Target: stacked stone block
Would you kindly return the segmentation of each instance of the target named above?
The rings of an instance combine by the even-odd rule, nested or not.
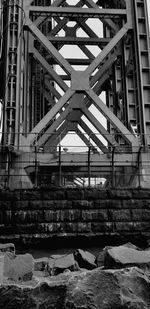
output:
[[[150,190],[146,189],[114,189],[110,190],[94,189],[76,189],[55,188],[47,190],[30,190],[0,191],[0,240],[6,239],[37,239],[50,238],[54,236],[61,237],[65,237],[88,236],[86,237],[120,235],[124,237],[129,237],[139,235],[143,235],[149,238],[150,234]]]

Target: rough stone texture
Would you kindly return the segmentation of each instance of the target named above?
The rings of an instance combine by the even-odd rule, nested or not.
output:
[[[16,285],[6,284],[0,286],[0,308],[15,309],[95,309],[150,309],[150,282],[147,276],[142,271],[137,268],[132,268],[121,270],[101,270],[98,268],[94,270],[81,272],[68,273],[49,278],[36,278],[27,285]]]
[[[65,255],[53,255],[49,258],[48,265],[48,270],[50,275],[57,275],[65,271],[66,270],[75,271],[79,269],[79,268],[77,261],[74,259],[74,255],[72,254],[69,254]]]
[[[11,285],[0,286],[0,309],[5,309],[3,308],[12,309],[63,309],[62,305],[64,301],[66,286],[61,284],[61,282],[58,286],[52,285],[54,286],[51,286],[46,283],[42,283],[37,286],[33,286],[27,287]]]
[[[96,259],[96,265],[99,267],[104,267],[104,265],[105,263],[109,264],[106,262],[107,258],[105,258],[105,256],[107,257],[107,252],[110,252],[108,251],[114,247],[108,246],[104,248],[103,247],[103,251],[102,249],[98,254],[97,252]],[[136,246],[130,242],[127,243],[123,244],[122,246],[127,248],[131,248],[139,251],[140,250],[142,249]],[[109,268],[110,268],[111,265],[108,265],[108,267],[105,264],[105,267]],[[116,248],[118,248],[117,246]],[[107,259],[109,260],[109,258]],[[119,262],[118,260],[117,262]],[[120,266],[119,264],[118,266]],[[109,253],[108,254],[109,256]]]
[[[98,268],[99,267],[103,267],[104,265],[105,253],[106,255],[104,248],[102,251],[97,254],[95,262]]]
[[[110,238],[115,236],[120,237],[120,239],[124,238],[129,241],[143,236],[143,248],[146,241],[150,239],[150,231],[149,227],[150,215],[150,190],[146,189],[96,189],[88,188],[84,189],[76,188],[54,188],[44,189],[37,189],[21,190],[7,191],[9,190],[0,191],[0,242],[17,240],[19,242],[28,243],[33,239],[32,243],[36,240],[46,238],[60,237],[64,238],[72,236],[76,238],[76,235],[88,237],[103,236],[105,239],[106,235]]]
[[[2,253],[7,252],[11,252],[15,254],[15,245],[12,243],[8,243],[4,244],[0,244],[0,252],[4,252]]]
[[[48,261],[49,261],[48,257],[41,257],[43,258],[34,259],[34,271],[43,271],[47,269],[48,269]]]
[[[150,268],[150,250],[146,250],[144,251],[135,249],[134,247],[126,246],[117,246],[119,247],[108,248],[105,250],[105,254],[104,263],[105,268],[118,268],[132,266],[145,267]]]
[[[34,261],[32,255],[28,254],[20,255],[15,255],[10,253],[6,253],[4,256],[4,276],[12,280],[17,281],[27,281],[32,279],[33,272],[34,266]]]
[[[78,263],[79,267],[91,270],[92,269],[96,268],[96,266],[97,266],[95,262],[96,262],[96,257],[92,254],[90,252],[79,249],[77,249],[76,251],[75,249],[74,256],[75,258]]]
[[[103,271],[95,270],[89,273],[85,273],[81,275],[81,279],[73,279],[70,283],[65,303],[65,308],[80,309],[78,308],[90,309],[88,308],[94,309],[98,308],[103,309],[112,309],[116,308],[121,309],[121,308],[126,309],[148,309],[150,304],[149,286],[150,282],[138,269],[129,269],[126,271],[118,271],[114,272],[110,270],[111,271]]]

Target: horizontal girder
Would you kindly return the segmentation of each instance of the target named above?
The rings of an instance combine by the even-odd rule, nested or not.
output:
[[[77,37],[54,37],[50,35],[47,36],[47,37],[53,44],[57,43],[65,45],[65,44],[74,45],[93,45],[104,46],[109,43],[111,39],[109,38],[98,38],[100,37],[93,38]]]
[[[97,9],[89,8],[76,8],[75,6],[69,7],[57,7],[47,6],[43,7],[39,6],[31,6],[30,8],[30,12],[39,13],[46,15],[50,13],[51,17],[58,16],[72,18],[78,18],[82,17],[83,18],[104,18],[102,17],[108,18],[112,18],[117,17],[115,18],[126,16],[127,12],[126,10],[122,9],[103,9],[95,8]]]

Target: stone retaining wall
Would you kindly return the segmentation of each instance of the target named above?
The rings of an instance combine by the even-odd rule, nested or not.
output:
[[[34,243],[39,240],[44,239],[72,238],[81,237],[89,239],[95,237],[107,238],[107,240],[113,237],[133,242],[133,238],[138,239],[146,240],[150,238],[150,190],[146,189],[119,189],[115,190],[89,189],[70,189],[54,188],[47,190],[31,190],[1,191],[0,194],[0,241],[13,240],[19,241],[25,243]]]

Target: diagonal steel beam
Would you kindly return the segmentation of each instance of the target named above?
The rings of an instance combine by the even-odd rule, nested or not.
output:
[[[98,38],[98,37],[92,29],[81,19],[80,20],[79,18],[78,23],[81,27],[86,33],[89,37]]]
[[[52,29],[50,33],[53,35],[55,35],[65,26],[68,21],[68,18],[65,18],[61,19],[57,17],[54,17],[54,20],[56,20],[58,24]],[[41,23],[48,17],[44,16],[42,16],[42,15],[38,17],[34,22],[34,24],[38,26]],[[79,7],[83,5],[83,1],[80,0],[75,6]],[[55,2],[51,4],[52,8],[54,5],[55,7],[58,5],[55,5]],[[59,0],[58,1],[59,3]],[[63,1],[64,3],[64,0]]]
[[[90,60],[94,60],[95,57],[94,56],[91,52],[86,46],[78,44],[80,45],[78,45],[79,47]]]
[[[93,87],[93,86],[97,81],[101,79],[102,75],[110,68],[111,68],[111,66],[115,60],[116,58],[117,60],[117,53],[112,53],[114,54],[111,54],[107,60],[98,71],[94,76],[93,75],[90,81],[90,86]],[[94,91],[96,92],[95,89]]]
[[[39,147],[45,144],[47,141],[51,136],[52,134],[52,137],[54,133],[54,136],[57,129],[66,118],[70,111],[70,107],[68,105],[66,108],[60,115],[53,123],[45,132],[39,139],[37,142],[37,144]],[[34,142],[33,140],[31,143]]]
[[[116,24],[110,19],[101,18],[101,22],[106,26],[115,34],[118,32],[119,28],[117,24]]]
[[[93,61],[85,71],[86,75],[88,76],[92,74],[93,72],[105,58],[113,49],[117,44],[124,36],[127,33],[128,29],[128,24],[125,24],[120,30],[112,39],[107,45],[101,52]]]
[[[86,91],[88,96],[92,99],[93,104],[97,107],[98,107],[101,112],[109,121],[113,126],[114,127],[118,130],[126,141],[133,146],[138,146],[138,141],[131,133],[123,124],[110,110],[104,103],[94,92],[92,89],[88,89],[90,90]]]
[[[61,97],[60,93],[59,93],[55,87],[50,83],[49,84],[48,79],[45,79],[45,85],[48,89],[51,93],[52,92],[53,95],[59,100]]]
[[[79,137],[84,143],[88,148],[89,145],[89,140],[82,131],[78,128],[76,129],[76,133]],[[93,149],[95,153],[97,152],[98,154],[98,152],[97,148],[93,145],[91,144]]]
[[[70,104],[63,112],[60,110],[61,114],[62,113],[50,128],[47,129],[46,134],[41,137],[40,138],[38,142],[39,147],[40,146],[47,141],[47,140],[53,132],[53,130],[56,130],[57,128],[61,123],[67,116],[70,112],[71,110],[70,119],[71,121],[71,114],[74,115],[74,112],[73,107],[75,107],[75,106]],[[101,78],[101,79],[96,85],[94,88],[94,89],[99,95],[101,92],[101,84],[103,84],[104,83],[107,78],[108,80],[108,75],[106,75]],[[95,137],[93,137],[94,139],[94,141],[101,150],[106,153],[108,152],[107,148],[105,148],[105,147],[101,141]],[[87,98],[80,104],[87,104],[87,108],[88,107],[93,103]],[[80,123],[82,115],[82,112],[80,112],[78,117],[77,122]],[[108,131],[107,134],[109,134]]]
[[[49,53],[56,59],[59,64],[64,70],[65,71],[69,74],[70,74],[74,71],[70,64],[66,61],[66,59],[62,56],[48,39],[43,34],[34,24],[31,20],[27,18],[26,20],[26,24],[33,35],[35,35],[37,39],[41,42]]]
[[[118,27],[111,19],[107,19],[101,18],[101,22],[105,24],[107,26],[115,33],[118,31]],[[88,7],[95,8],[97,9],[98,7],[99,9],[98,5],[91,0],[85,0],[85,4],[86,3]]]
[[[73,107],[76,107],[75,104],[71,104],[71,103],[66,107],[65,111],[60,110],[61,115],[55,120],[54,124],[50,126],[42,137],[41,136],[38,142],[38,145],[41,146],[45,143],[50,136],[57,128],[61,123],[68,115],[70,112],[70,121],[72,118],[73,115],[74,117],[74,112]],[[107,75],[99,81],[94,88],[98,93],[99,95],[101,92],[101,90],[100,83],[106,82],[105,81],[108,77]],[[94,142],[97,142],[97,146],[103,151],[105,150],[105,153],[108,152],[107,149],[105,149],[103,143],[101,143],[96,137],[92,137],[94,138]],[[87,98],[80,104],[87,104],[87,108],[88,107],[93,103]],[[77,120],[78,123],[80,123],[82,115],[82,114],[81,110],[78,114],[79,114],[79,116]],[[108,132],[107,133],[108,135]]]
[[[50,106],[54,106],[56,103],[48,92],[48,91],[44,89],[44,93],[43,91],[44,96],[47,100],[49,102]]]
[[[61,5],[61,3],[62,5],[65,0],[56,0],[50,5],[56,7],[57,7]]]
[[[95,8],[99,9],[99,6],[91,0],[85,0],[85,3],[88,7]]]
[[[85,135],[82,131],[81,133],[81,131],[78,127],[76,130],[76,134],[80,137],[86,146],[89,146],[89,140]],[[93,147],[94,147],[94,146],[93,145]],[[96,148],[95,147],[95,149],[96,149]]]
[[[81,119],[80,120],[79,125],[80,125],[82,129],[86,132],[97,146],[98,148],[102,150],[103,153],[109,153],[109,151],[107,147],[103,144],[97,136],[98,135],[95,135],[85,122]]]
[[[65,120],[60,127],[59,126],[58,130],[53,133],[48,139],[44,145],[44,146],[49,148],[50,147],[56,147],[60,142],[66,135],[68,133],[67,124]]]
[[[65,111],[63,111],[60,115],[50,127],[46,130],[45,134],[42,135],[37,142],[37,146],[41,147],[41,146],[47,142],[47,140],[51,138],[51,135],[55,134],[56,129],[57,129],[66,118],[70,112],[73,113],[73,106],[74,108],[76,107],[76,103],[74,102],[72,103],[66,107]],[[114,140],[111,136],[109,139],[109,135],[110,135],[98,121],[97,119],[96,127],[99,132],[103,135],[105,133],[107,136],[109,143],[110,141],[112,142],[113,140],[113,146],[114,144]],[[92,131],[90,131],[91,137],[93,140],[102,151],[106,153],[108,152],[108,150],[99,139],[93,136],[92,135]],[[81,121],[82,126],[84,121],[80,120],[79,122],[80,125],[80,122]],[[92,116],[92,115],[87,109],[87,113],[91,114],[91,118]],[[81,116],[83,115],[81,112]],[[116,142],[116,146],[118,145]],[[86,128],[88,128],[87,126]],[[84,127],[85,129],[85,126]],[[88,131],[89,133],[89,130]]]
[[[43,130],[47,127],[51,120],[55,117],[57,113],[59,113],[62,108],[68,101],[73,95],[76,92],[69,89],[67,91],[60,99],[52,108],[40,121],[33,129],[30,133],[28,137],[27,138],[27,142],[30,144],[34,142],[34,141]]]
[[[92,124],[104,138],[107,141],[113,146],[118,147],[119,145],[115,140],[114,138],[103,126],[94,116],[86,107],[82,107],[82,109],[81,109],[83,113]]]
[[[41,15],[41,16],[38,17],[34,22],[35,25],[37,26],[47,18],[47,17]],[[58,0],[54,1],[51,5],[52,7],[54,7],[52,6],[57,7],[65,1],[63,0]],[[65,25],[68,20],[68,18],[64,18],[61,22],[62,22],[62,26],[63,26],[63,22]],[[57,34],[57,31],[58,33],[61,29],[61,27],[59,30],[60,25],[58,28],[58,32],[56,26],[54,29],[55,29],[56,33],[54,31],[53,35]]]
[[[53,124],[48,128],[43,136],[39,138],[38,145],[41,146],[45,143],[50,136],[58,127],[64,120],[68,115],[70,112],[70,121],[72,118],[73,115],[74,117],[74,112],[73,107],[77,107],[74,105],[76,104],[70,103],[69,104],[63,112],[61,108],[59,112],[62,114],[55,120],[54,124]],[[87,104],[87,108],[88,107],[93,103],[87,98],[87,100],[82,101],[81,104]],[[79,118],[78,116],[77,122],[79,123],[82,116],[82,112],[80,110],[79,114]],[[102,92],[100,90],[99,84],[100,83],[96,84],[95,89],[96,91],[98,88],[98,93]],[[100,149],[102,149],[102,145],[105,146],[102,144]],[[98,146],[99,147],[100,145],[100,141]],[[106,81],[102,79],[103,80],[102,82]],[[106,154],[106,151],[105,152]]]
[[[70,104],[68,108],[67,107],[65,111],[63,111],[63,115],[56,120],[54,125],[49,128],[46,133],[44,137],[40,138],[39,142],[37,143],[41,146],[47,139],[50,134],[52,134],[54,128],[56,130],[59,125],[60,125],[61,121],[63,121],[70,111],[71,109],[71,113],[75,113],[74,112],[72,108],[74,107]],[[101,87],[103,83],[104,83],[107,78],[108,80],[108,75],[103,75],[105,76],[102,76],[98,83],[95,85],[94,90],[96,93],[100,94],[101,92]],[[84,101],[84,104],[88,107],[92,104],[91,99],[90,101],[87,97]],[[104,66],[105,67],[103,71],[103,67],[102,67],[100,71],[102,75],[107,68],[109,67],[110,63],[108,62],[107,66]],[[105,146],[100,142],[99,143],[98,147],[103,151],[101,148]],[[82,116],[82,114],[80,111],[80,118],[79,116],[77,120],[79,123]],[[105,148],[105,153],[107,152]],[[62,112],[61,109],[60,112]],[[98,140],[97,141],[98,143]],[[100,144],[101,143],[101,146]]]
[[[58,24],[51,30],[49,34],[51,35],[55,35],[61,30],[62,30],[68,21],[68,18],[64,18],[61,20],[60,18]],[[56,21],[56,18],[55,19]]]
[[[63,91],[67,91],[68,87],[64,81],[63,81],[52,67],[43,57],[37,50],[38,49],[33,48],[33,54],[34,56],[42,66],[45,70],[46,71],[50,74],[49,75],[53,77],[55,81],[60,87]]]

